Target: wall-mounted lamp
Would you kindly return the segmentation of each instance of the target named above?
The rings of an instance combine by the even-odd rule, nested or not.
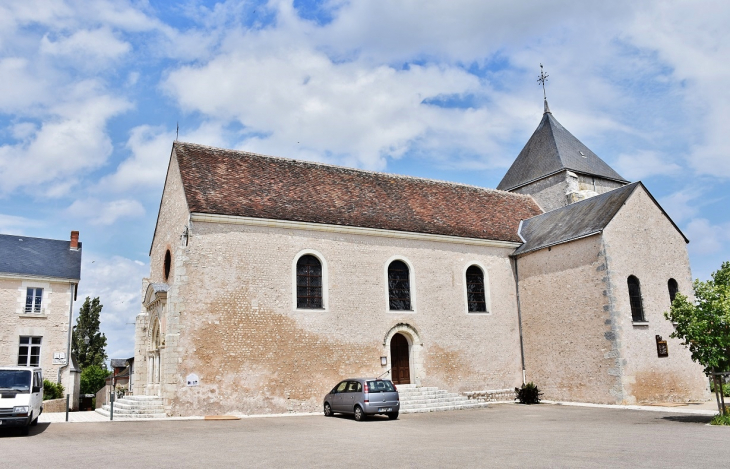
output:
[[[387,364],[387,356],[381,356],[380,358],[381,366],[386,366]]]

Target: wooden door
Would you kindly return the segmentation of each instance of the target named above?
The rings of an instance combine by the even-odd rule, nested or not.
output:
[[[409,353],[409,345],[407,340],[402,334],[395,334],[391,340],[390,348],[391,354],[391,369],[392,379],[395,384],[410,384]]]

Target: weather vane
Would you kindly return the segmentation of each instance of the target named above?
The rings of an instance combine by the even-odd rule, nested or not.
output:
[[[548,79],[549,75],[544,73],[543,65],[541,64],[540,63],[541,72],[539,78],[536,80],[543,86],[544,100],[546,100],[545,83]]]

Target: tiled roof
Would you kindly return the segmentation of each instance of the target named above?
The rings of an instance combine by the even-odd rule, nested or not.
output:
[[[547,111],[531,137],[497,187],[502,190],[511,190],[528,183],[556,173],[562,170],[568,170],[623,182],[629,183],[606,163],[561,125],[553,116],[551,112]]]
[[[82,242],[78,244],[78,250],[70,250],[70,241],[35,238],[24,236],[0,234],[0,273],[80,280],[81,261],[82,251]]]
[[[689,242],[676,225],[646,189],[641,182],[636,182],[558,209],[550,211],[522,222],[520,234],[526,242],[512,253],[516,256],[596,234],[602,232],[637,188],[641,186],[687,242]]]
[[[520,220],[543,213],[532,197],[460,184],[359,170],[337,166],[266,156],[240,151],[220,149],[190,143],[174,142],[173,149],[176,155],[190,212],[328,224],[495,240],[520,242],[517,232]]]

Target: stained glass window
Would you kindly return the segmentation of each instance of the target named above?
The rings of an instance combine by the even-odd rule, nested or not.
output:
[[[393,261],[388,268],[389,306],[391,310],[411,310],[409,270],[407,265],[401,261]]]
[[[312,309],[319,309],[323,308],[322,293],[322,267],[320,262],[315,256],[309,255],[303,255],[297,262],[296,286],[297,290],[297,308]]]
[[[467,292],[468,312],[487,312],[486,303],[484,275],[479,267],[472,265],[466,270],[466,284]]]

